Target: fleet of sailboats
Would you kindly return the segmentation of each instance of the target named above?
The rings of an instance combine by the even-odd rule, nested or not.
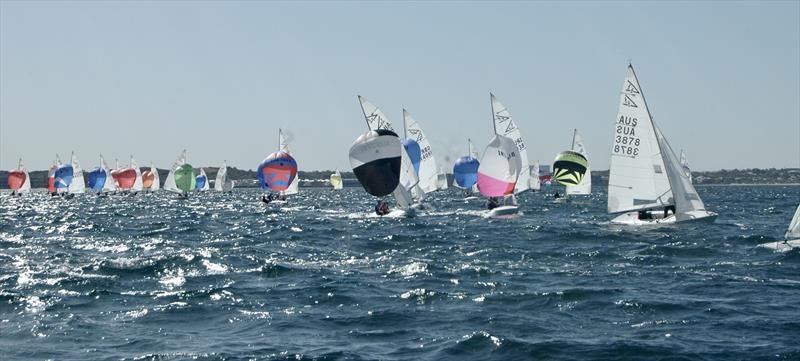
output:
[[[629,64],[619,97],[618,112],[614,121],[607,196],[607,211],[614,216],[612,223],[636,226],[666,224],[715,219],[717,214],[707,209],[692,183],[692,176],[686,154],[682,149],[677,156],[664,133],[652,116],[633,66]],[[389,213],[382,198],[391,194],[401,215],[412,216],[430,193],[448,188],[448,176],[441,171],[428,138],[417,120],[403,107],[403,132],[398,134],[385,114],[365,97],[357,96],[368,131],[360,135],[350,147],[349,158],[355,176],[366,192],[378,198],[376,213],[383,215]],[[529,164],[526,144],[519,128],[506,107],[490,92],[493,134],[481,157],[476,153],[469,138],[467,153],[454,162],[452,170],[454,186],[467,190],[467,196],[478,193],[488,198],[488,216],[519,215],[517,196],[525,191],[541,189],[539,160]],[[89,191],[95,193],[155,191],[162,189],[158,169],[151,163],[150,168],[142,172],[132,155],[128,167],[110,169],[101,154],[99,165],[86,173],[86,181],[77,157],[73,151],[68,163],[62,163],[58,155],[48,171],[47,189],[51,194],[74,195]],[[300,190],[296,159],[292,157],[286,134],[279,128],[277,150],[258,165],[258,179],[261,187],[280,196],[295,194]],[[586,146],[578,130],[574,128],[571,147],[557,156],[553,169],[553,178],[565,186],[567,196],[592,194],[592,178]],[[210,182],[203,168],[196,174],[184,150],[172,166],[162,188],[186,198],[192,191],[210,190]],[[32,192],[30,176],[20,157],[17,168],[9,170],[7,184],[15,196]],[[767,243],[761,246],[782,250],[800,247],[800,207],[798,207],[783,241]],[[228,178],[227,161],[217,170],[214,191],[231,192],[235,183]],[[328,179],[334,190],[343,189],[342,175],[337,169]]]

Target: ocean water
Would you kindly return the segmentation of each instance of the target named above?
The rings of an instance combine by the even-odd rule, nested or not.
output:
[[[231,194],[204,193],[182,201],[167,193],[99,198],[88,194],[68,201],[39,194],[22,198],[0,197],[0,359],[111,360],[247,360],[251,359],[358,360],[680,359],[800,359],[800,251],[774,252],[755,245],[781,239],[800,197],[800,186],[709,186],[697,188],[708,208],[721,214],[715,223],[640,229],[609,225],[604,190],[596,187],[592,196],[561,205],[542,193],[527,193],[520,198],[524,215],[515,219],[482,219],[483,201],[464,202],[464,193],[453,189],[430,197],[432,209],[412,219],[380,218],[371,214],[372,200],[362,189],[304,190],[281,209],[266,209],[257,190],[236,190]]]

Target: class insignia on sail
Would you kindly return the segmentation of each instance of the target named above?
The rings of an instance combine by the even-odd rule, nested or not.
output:
[[[555,159],[553,165],[552,178],[562,185],[577,185],[582,182],[583,177],[586,172],[588,163],[586,158],[580,153],[573,151],[563,151],[558,154]]]
[[[365,133],[358,137],[350,148],[349,157],[354,174],[359,182],[370,195],[381,197],[390,194],[397,188],[400,182],[401,162],[401,156],[402,146],[397,134],[390,130],[384,129],[377,129]]]

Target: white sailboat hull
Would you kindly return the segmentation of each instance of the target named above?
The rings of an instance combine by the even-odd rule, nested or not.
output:
[[[497,217],[517,215],[519,212],[519,207],[514,205],[503,205],[505,206],[500,206],[493,209],[489,211],[486,215],[486,217]]]
[[[676,215],[672,214],[664,218],[655,218],[642,220],[638,218],[638,212],[630,212],[622,214],[611,220],[611,223],[634,226],[660,225],[682,223],[697,221],[713,222],[717,218],[717,213],[708,211],[698,210],[680,214],[680,217],[676,217]],[[660,212],[654,211],[652,216],[658,217]]]
[[[783,252],[789,251],[795,248],[800,248],[800,239],[793,240],[789,240],[773,242],[766,243],[760,244],[757,246]]]

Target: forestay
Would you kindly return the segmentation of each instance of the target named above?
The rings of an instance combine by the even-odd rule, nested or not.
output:
[[[618,114],[614,123],[614,140],[611,153],[607,208],[609,213],[614,213],[662,207],[673,204],[672,194],[651,117],[642,92],[632,66],[629,65],[620,95]]]

